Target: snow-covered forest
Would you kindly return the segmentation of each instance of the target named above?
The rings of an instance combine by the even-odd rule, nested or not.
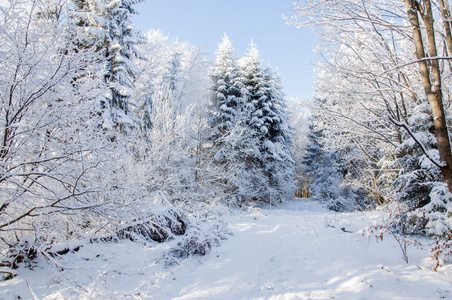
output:
[[[412,293],[402,299],[452,298],[450,263],[452,259],[452,158],[451,145],[452,115],[452,36],[449,0],[388,0],[296,1],[292,15],[280,20],[298,27],[309,27],[317,37],[319,57],[314,99],[287,99],[279,74],[269,65],[264,65],[257,46],[251,41],[247,53],[238,57],[231,39],[224,34],[212,60],[203,48],[168,38],[159,29],[141,33],[131,21],[140,0],[0,0],[0,256],[0,299],[109,299],[124,298],[151,299],[308,299],[354,298],[385,299],[393,297],[401,277],[404,291]],[[240,266],[248,269],[251,275],[246,291],[240,271]],[[227,273],[228,280],[215,277],[215,266]],[[316,274],[317,283],[301,286],[297,282],[314,280],[307,274]],[[376,270],[392,275],[380,280]],[[194,270],[198,283],[187,280]],[[171,282],[185,275],[183,282]],[[358,261],[349,265],[345,258]]]

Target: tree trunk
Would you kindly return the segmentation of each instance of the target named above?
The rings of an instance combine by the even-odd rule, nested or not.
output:
[[[445,31],[445,39],[449,55],[452,55],[452,43],[451,24],[451,18],[450,9],[448,5],[446,7],[446,3],[442,0],[439,0],[440,9],[443,20],[443,24]]]
[[[423,8],[417,0],[405,0],[406,9],[413,31],[413,38],[416,50],[416,56],[419,61],[419,65],[421,77],[425,93],[432,110],[434,121],[435,131],[437,139],[437,144],[441,160],[444,165],[441,168],[443,179],[449,189],[452,193],[452,156],[450,142],[446,124],[446,120],[442,101],[441,78],[440,69],[437,57],[437,52],[434,28],[433,25],[433,14],[430,0],[423,0]],[[427,58],[422,38],[418,13],[420,13],[424,22],[427,32],[430,59],[427,65]],[[432,84],[430,77],[430,70],[428,65],[430,65],[434,83]]]

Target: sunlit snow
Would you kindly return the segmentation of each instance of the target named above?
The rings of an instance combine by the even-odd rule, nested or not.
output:
[[[373,239],[368,239],[359,234],[362,228],[376,221],[380,216],[378,212],[338,213],[326,210],[311,200],[296,200],[289,202],[285,207],[261,209],[253,208],[248,212],[236,212],[227,218],[233,235],[205,256],[194,256],[187,259],[175,258],[167,254],[169,250],[177,241],[145,247],[136,243],[124,242],[113,244],[88,244],[78,252],[65,255],[54,263],[40,261],[34,270],[20,269],[18,277],[0,283],[0,298],[9,299],[20,297],[24,299],[32,298],[31,291],[40,299],[180,299],[413,299],[435,299],[452,297],[452,271],[450,267],[433,272],[433,262],[429,257],[429,250],[408,248],[409,264],[404,262],[397,242],[389,235],[379,244]]]

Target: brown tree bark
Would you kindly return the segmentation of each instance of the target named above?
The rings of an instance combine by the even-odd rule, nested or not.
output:
[[[451,18],[450,9],[448,5],[443,1],[445,0],[438,0],[442,17],[443,19],[443,24],[445,31],[445,39],[449,55],[452,55],[452,44],[451,23]]]
[[[434,21],[431,2],[430,0],[422,0],[422,3],[415,0],[404,0],[409,19],[413,32],[413,38],[416,50],[416,56],[419,61],[420,74],[425,93],[432,110],[438,149],[440,155],[440,159],[443,164],[441,170],[444,182],[448,185],[449,191],[452,191],[452,155],[443,104],[441,85],[441,76],[439,63],[437,58],[437,52],[434,25]],[[422,39],[421,26],[418,14],[420,14],[426,28],[428,44],[429,60],[426,54],[425,47]],[[433,84],[431,81],[431,75],[433,79]]]

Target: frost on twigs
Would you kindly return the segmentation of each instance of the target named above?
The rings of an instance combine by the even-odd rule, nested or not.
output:
[[[369,238],[374,236],[377,241],[383,241],[385,233],[390,233],[395,239],[399,245],[402,252],[402,256],[405,262],[408,263],[407,247],[410,245],[416,245],[417,243],[415,239],[411,238],[413,234],[419,233],[418,226],[413,226],[413,220],[409,221],[408,206],[395,201],[390,203],[383,208],[388,214],[376,225],[366,228],[366,233]]]
[[[440,267],[442,267],[451,262],[452,254],[452,216],[450,199],[451,195],[444,184],[435,185],[430,194],[431,202],[420,208],[413,209],[407,203],[400,203],[394,200],[383,208],[387,213],[384,219],[377,225],[371,227],[367,229],[368,236],[373,236],[382,241],[385,234],[390,233],[397,241],[403,253],[404,260],[408,263],[407,248],[408,244],[418,247],[422,246],[419,240],[420,237],[427,236],[436,240],[431,249],[432,257],[436,262],[433,270],[435,271]]]

